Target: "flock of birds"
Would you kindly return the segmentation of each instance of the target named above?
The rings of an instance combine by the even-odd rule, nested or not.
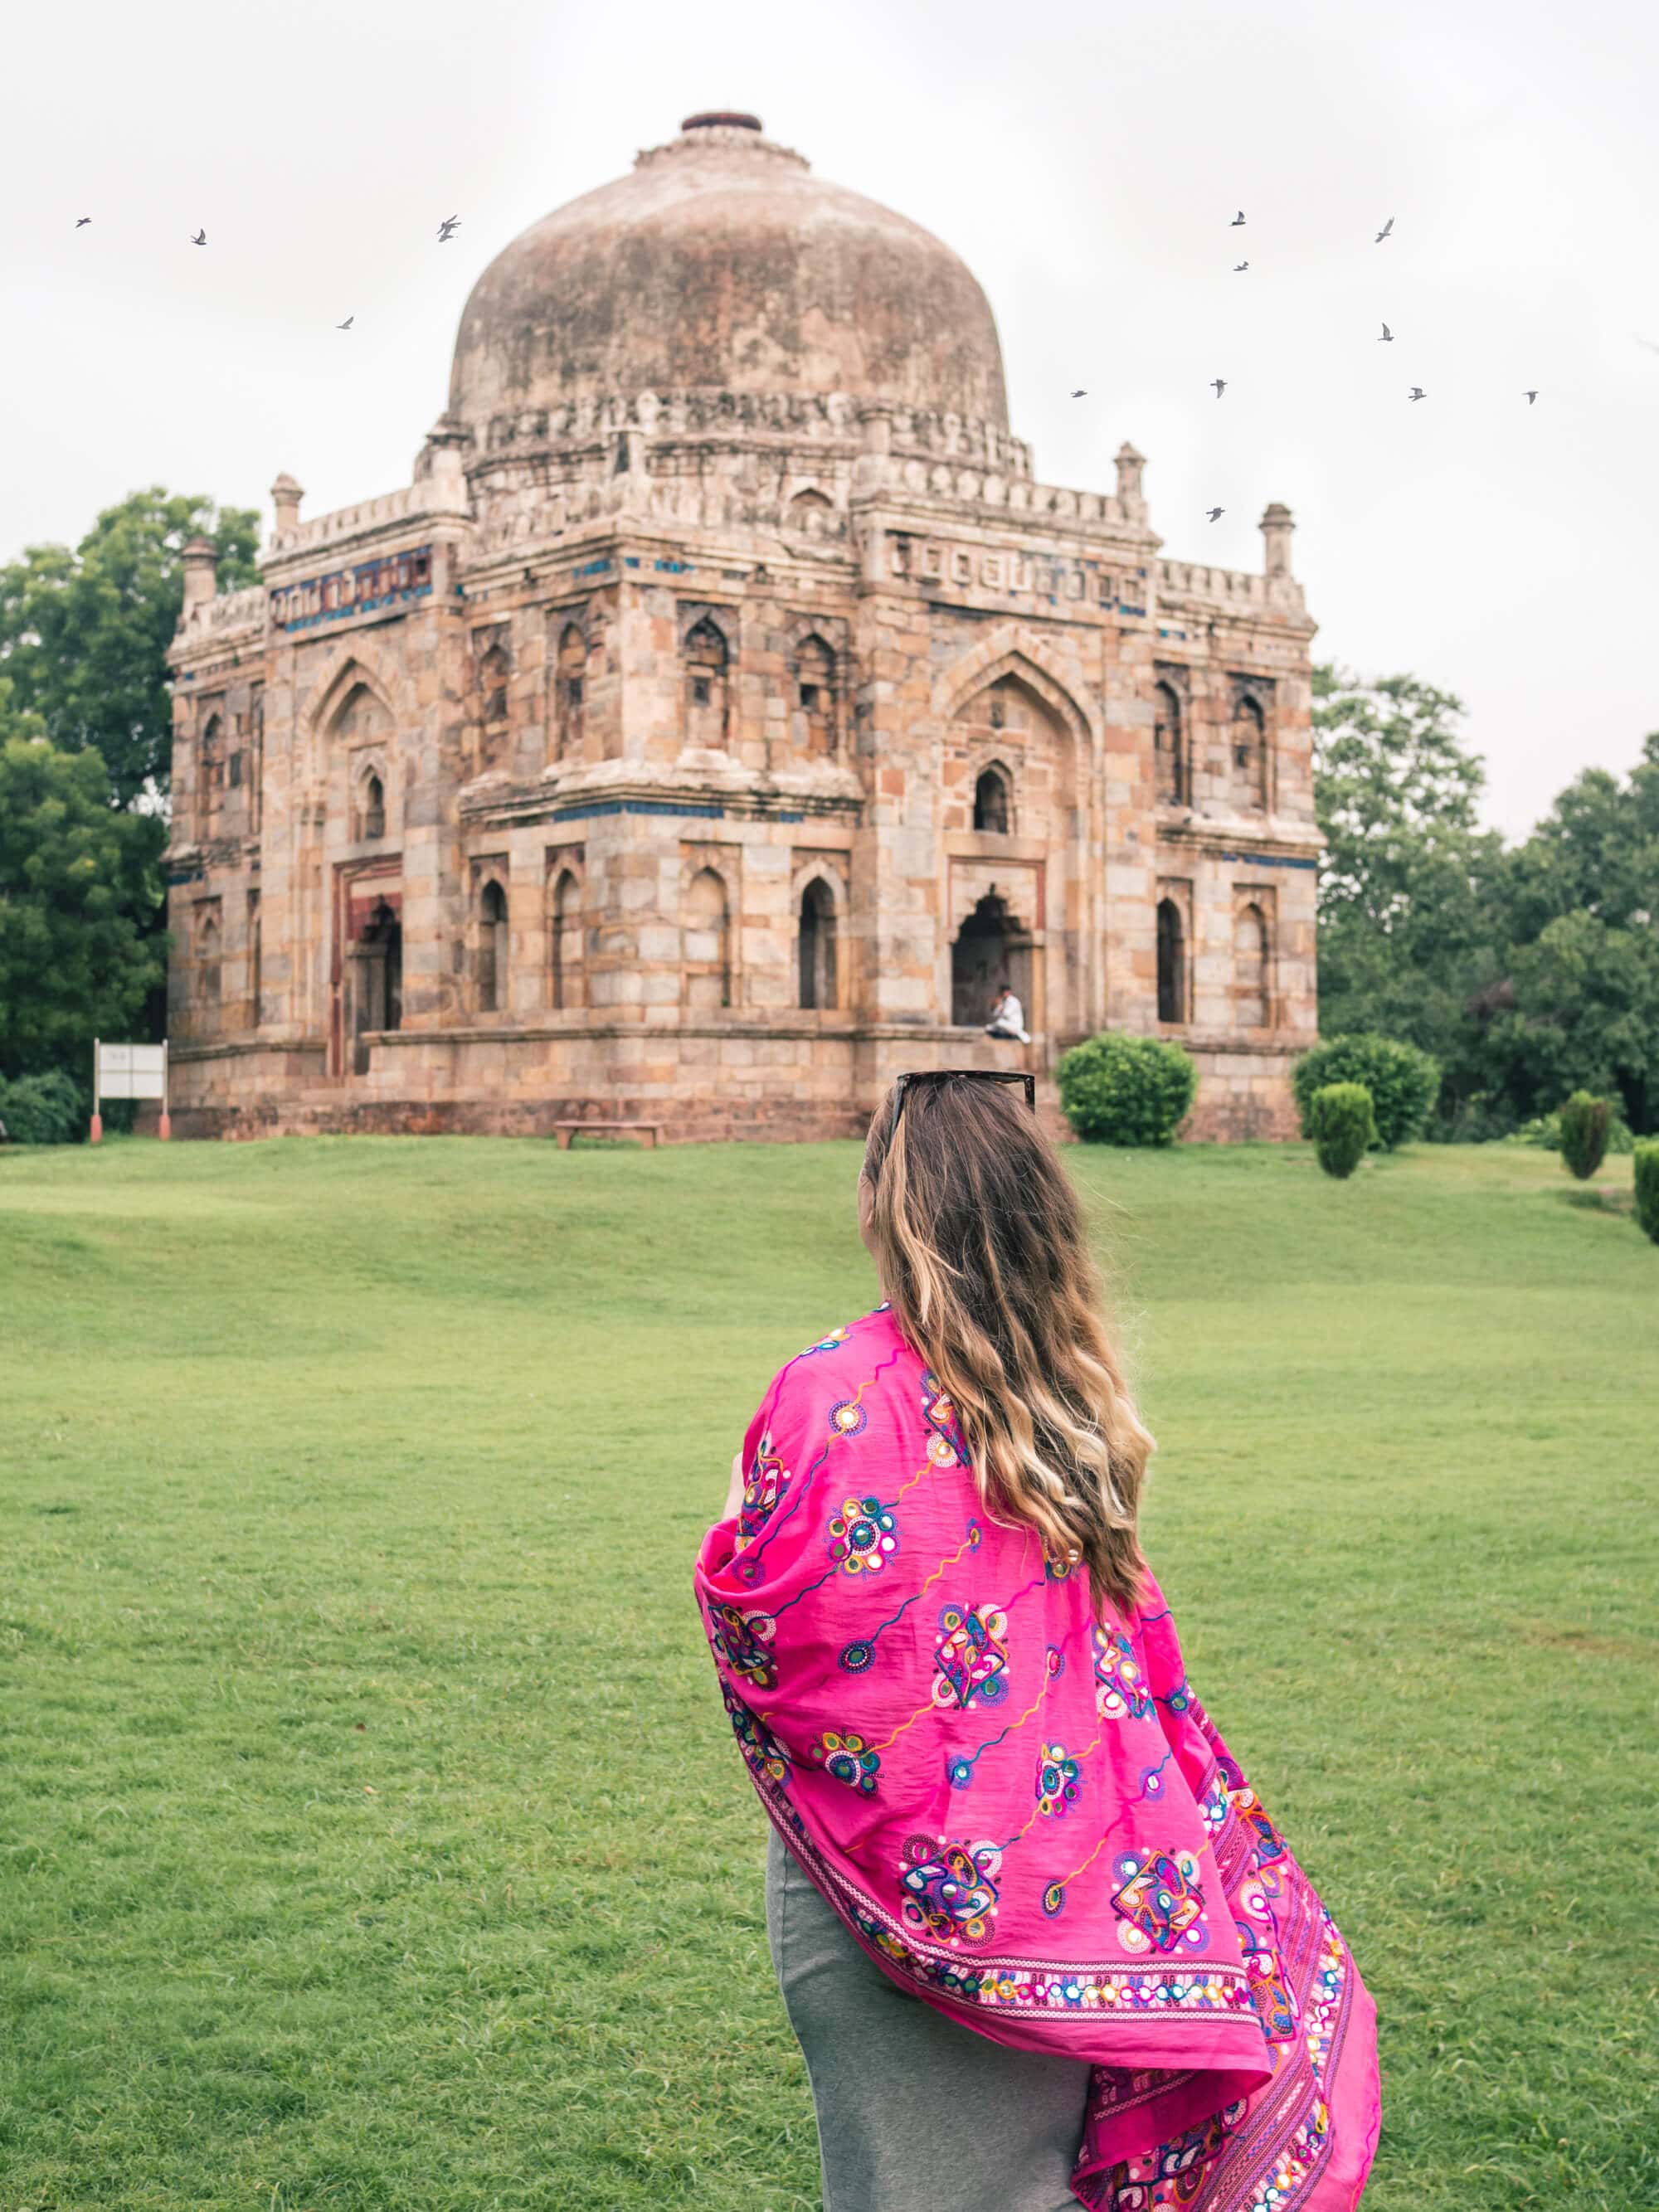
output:
[[[458,215],[442,219],[436,232],[437,243],[447,243],[461,223]],[[1379,245],[1389,240],[1393,231],[1395,218],[1390,216],[1375,236],[1374,243]],[[1218,377],[1210,381],[1218,401],[1224,397],[1229,380]],[[1414,403],[1427,398],[1425,389],[1414,384],[1408,389],[1408,400]],[[1395,343],[1395,335],[1386,321],[1382,321],[1378,343]],[[1226,509],[1218,506],[1205,510],[1207,520],[1212,524],[1222,518]],[[208,240],[204,226],[191,236],[190,242],[198,246],[205,246]],[[1247,217],[1241,208],[1228,228],[1245,227]],[[355,312],[334,327],[341,331],[349,331],[355,324]],[[1233,273],[1247,273],[1250,265],[1248,258],[1234,264]],[[1536,403],[1538,388],[1528,388],[1523,393],[1529,405]],[[82,216],[76,220],[75,228],[78,229],[90,224],[90,216]],[[1075,389],[1071,395],[1074,399],[1088,396],[1086,388]]]
[[[1393,232],[1395,218],[1391,215],[1375,237],[1374,243],[1379,245],[1387,240]],[[1428,397],[1425,388],[1414,384],[1409,387],[1407,397],[1410,402],[1419,402]],[[1222,398],[1227,387],[1228,380],[1218,377],[1210,382],[1218,401]],[[1395,343],[1395,335],[1387,322],[1382,321],[1378,343]],[[1212,524],[1219,520],[1226,511],[1224,507],[1217,506],[1205,511],[1207,520]],[[1237,213],[1228,228],[1244,227],[1248,219],[1242,208]],[[1522,392],[1529,405],[1535,404],[1539,388],[1528,388]],[[1250,265],[1247,258],[1234,265],[1232,273],[1246,273]],[[1087,397],[1086,388],[1079,388],[1071,392],[1073,398]]]
[[[449,242],[461,222],[458,215],[442,220],[435,235],[439,243]],[[197,233],[191,235],[189,242],[197,246],[205,246],[208,241],[205,228],[201,226]],[[349,331],[355,324],[355,312],[334,327],[341,331]],[[76,219],[74,227],[77,229],[88,226],[92,221],[91,217],[84,216]]]

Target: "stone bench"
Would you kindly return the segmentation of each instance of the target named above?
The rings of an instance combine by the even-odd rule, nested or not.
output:
[[[559,1148],[568,1151],[579,1133],[637,1137],[645,1148],[656,1149],[660,1139],[661,1124],[632,1121],[583,1120],[559,1121],[553,1125]]]

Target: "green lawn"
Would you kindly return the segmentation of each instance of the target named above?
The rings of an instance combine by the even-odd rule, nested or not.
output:
[[[761,1820],[720,1709],[690,1591],[690,1563],[748,1415],[776,1364],[876,1295],[852,1222],[852,1146],[576,1152],[532,1141],[323,1139],[231,1147],[141,1143],[0,1161],[0,2212],[625,2208],[779,2212],[817,2205],[811,2111],[763,1949]],[[1535,1152],[1424,1148],[1328,1183],[1302,1147],[1070,1155],[1097,1206],[1159,1451],[1148,1533],[1201,1692],[1337,1912],[1378,1998],[1387,2121],[1369,2212],[1636,2211],[1659,2204],[1655,2005],[1659,1251]]]

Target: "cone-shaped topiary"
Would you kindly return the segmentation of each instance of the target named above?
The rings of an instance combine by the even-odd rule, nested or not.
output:
[[[1638,1139],[1633,1147],[1636,1211],[1638,1224],[1651,1240],[1659,1244],[1659,1138]]]
[[[1060,1102],[1075,1134],[1082,1140],[1126,1146],[1161,1146],[1170,1143],[1191,1106],[1197,1082],[1195,1065],[1188,1054],[1174,1042],[1149,1036],[1103,1033],[1069,1050],[1059,1061],[1055,1073]]]
[[[1610,1122],[1610,1109],[1608,1101],[1579,1091],[1574,1092],[1559,1110],[1559,1124],[1563,1162],[1573,1175],[1581,1181],[1589,1178],[1601,1164],[1607,1150]]]
[[[1320,1166],[1327,1173],[1341,1180],[1350,1176],[1377,1137],[1371,1094],[1364,1085],[1346,1082],[1327,1085],[1315,1092],[1309,1103],[1308,1121]]]

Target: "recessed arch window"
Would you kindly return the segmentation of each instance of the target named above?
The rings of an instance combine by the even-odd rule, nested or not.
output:
[[[1157,975],[1158,1017],[1161,1022],[1176,1024],[1187,1021],[1186,933],[1180,907],[1174,899],[1166,897],[1159,902],[1157,911]]]
[[[811,757],[830,757],[835,750],[835,656],[823,639],[812,634],[802,641],[794,655],[796,732],[802,749]]]
[[[482,714],[485,723],[496,723],[507,720],[508,711],[507,688],[511,661],[504,647],[496,642],[481,656],[478,665],[479,689],[483,702]]]
[[[378,772],[371,770],[362,779],[360,787],[360,807],[359,836],[362,840],[378,840],[385,836],[386,815],[384,781]]]
[[[198,967],[198,997],[203,1006],[217,1009],[222,999],[222,933],[216,901],[202,911],[198,925],[196,947]]]
[[[682,1002],[689,1008],[709,1012],[726,1007],[732,1004],[730,904],[725,880],[714,868],[703,867],[694,875],[687,890],[682,928]]]
[[[787,519],[790,528],[821,535],[830,529],[835,514],[834,503],[823,494],[811,488],[806,488],[796,493],[789,502]]]
[[[568,757],[580,754],[585,732],[587,641],[582,629],[574,623],[567,623],[560,635],[556,660],[556,722],[560,755]]]
[[[1271,1021],[1271,1004],[1268,925],[1261,907],[1253,901],[1244,903],[1236,914],[1234,927],[1234,988],[1236,1020],[1242,1028],[1266,1028]]]
[[[686,740],[690,745],[714,750],[725,749],[728,714],[728,650],[726,638],[718,625],[706,617],[696,623],[687,635],[684,657]]]
[[[1001,768],[994,765],[980,772],[975,786],[973,827],[977,831],[1006,835],[1012,827],[1010,780]]]
[[[580,1006],[586,1003],[584,955],[585,946],[581,884],[574,870],[566,866],[557,872],[550,896],[549,915],[550,967],[550,1000],[555,1010]]]
[[[803,889],[799,915],[798,939],[799,970],[799,1004],[803,1010],[831,1010],[837,1005],[836,932],[836,902],[830,884],[821,877],[814,877]]]
[[[1160,682],[1154,689],[1155,798],[1158,804],[1182,805],[1188,804],[1188,783],[1183,719],[1180,697],[1173,685]]]
[[[481,1012],[496,1012],[506,1004],[509,961],[508,907],[507,890],[493,877],[483,883],[479,892],[476,986],[477,1008]]]
[[[1267,756],[1266,720],[1262,708],[1255,698],[1242,694],[1235,704],[1231,737],[1231,749],[1232,787],[1235,802],[1252,811],[1265,809],[1267,797]]]

